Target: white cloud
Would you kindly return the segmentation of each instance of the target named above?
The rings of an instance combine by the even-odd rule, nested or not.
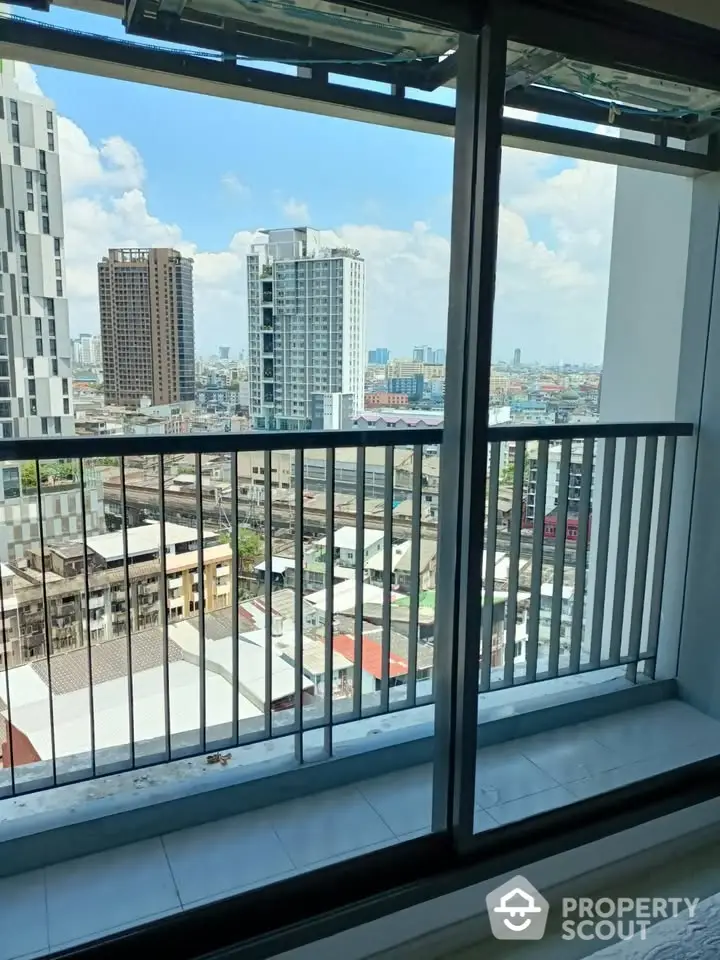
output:
[[[35,95],[42,95],[42,91],[38,82],[36,72],[30,64],[19,61],[15,63],[15,79],[21,89],[28,93]]]
[[[586,162],[572,163],[526,151],[506,149],[503,154],[494,339],[494,353],[507,358],[518,345],[526,356],[542,359],[599,359],[602,353],[615,176],[614,168]],[[58,122],[64,201],[66,263],[72,330],[98,330],[97,259],[111,246],[171,245],[194,258],[196,341],[199,352],[210,352],[220,343],[246,344],[245,257],[256,236],[251,229],[221,239],[216,252],[203,250],[175,224],[162,221],[149,208],[145,192],[146,172],[138,149],[119,135],[95,144],[73,120],[61,116]],[[444,344],[446,336],[450,240],[421,219],[405,230],[378,226],[379,213],[364,205],[363,214],[376,222],[337,224],[327,236],[359,249],[367,263],[367,346],[388,345],[396,354],[409,352],[414,343]],[[285,198],[276,193],[266,199],[281,210],[288,225],[312,224],[308,202],[293,197]],[[231,171],[222,178],[222,186],[235,197],[246,197],[250,189]],[[26,86],[37,83],[33,70],[18,64],[18,75]]]
[[[309,225],[311,218],[308,204],[292,197],[282,204],[281,208],[284,215],[294,226]]]
[[[249,196],[251,191],[234,173],[226,173],[221,179],[222,186],[232,195],[238,198],[245,198]]]

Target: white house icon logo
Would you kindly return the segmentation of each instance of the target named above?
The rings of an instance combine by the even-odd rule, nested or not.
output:
[[[486,902],[493,935],[498,939],[511,940],[540,940],[544,935],[549,909],[548,902],[527,879],[521,876],[516,876],[489,893],[486,898]]]

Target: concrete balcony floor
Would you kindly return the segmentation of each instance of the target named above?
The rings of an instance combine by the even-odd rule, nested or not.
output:
[[[431,818],[431,765],[423,765],[332,790],[25,873],[0,880],[0,960],[18,960],[81,944],[123,929],[428,832]],[[720,724],[678,701],[669,700],[482,749],[478,753],[475,824],[480,832],[718,753],[720,746]]]

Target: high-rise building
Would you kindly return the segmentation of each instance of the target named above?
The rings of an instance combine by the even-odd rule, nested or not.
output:
[[[67,435],[75,432],[70,387],[72,359],[64,262],[64,232],[56,115],[51,102],[44,97],[26,93],[17,86],[13,62],[4,61],[0,73],[0,438],[19,436]]]
[[[250,411],[255,430],[305,430],[311,428],[319,394],[351,394],[353,415],[362,409],[365,347],[365,264],[358,251],[344,247],[329,248],[322,245],[318,231],[308,228],[289,228],[265,231],[266,241],[255,245],[247,258],[248,287]]]
[[[92,366],[94,362],[93,353],[93,336],[87,333],[82,333],[72,341],[73,353],[73,363],[80,368]]]
[[[513,361],[513,365],[515,368],[519,368],[521,364],[521,351],[519,347],[514,350]]]
[[[368,364],[375,365],[387,365],[390,359],[390,352],[388,348],[376,348],[368,352]]]
[[[218,351],[219,349],[219,359],[224,360],[229,360],[230,348],[229,346],[219,346]]]
[[[111,249],[98,265],[99,296],[105,400],[110,405],[137,406],[147,397],[154,405],[192,401],[195,393],[194,321],[193,308],[193,261],[168,248]]]
[[[434,351],[434,355],[433,362],[436,365],[444,365],[446,361],[446,350],[443,348],[439,348]]]

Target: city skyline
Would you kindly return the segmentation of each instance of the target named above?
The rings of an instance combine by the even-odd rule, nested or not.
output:
[[[112,81],[23,68],[27,83],[39,82],[59,104],[68,227],[68,270],[73,334],[99,328],[87,269],[99,250],[128,244],[173,246],[196,261],[197,327],[211,343],[225,343],[234,351],[247,348],[244,259],[256,237],[256,227],[319,223],[330,242],[361,248],[368,267],[368,342],[385,335],[395,356],[409,351],[416,342],[443,344],[446,330],[452,142],[441,138],[241,104],[195,98],[173,91],[126,86],[119,98]],[[614,168],[506,149],[504,157],[494,356],[504,358],[520,343],[527,361],[598,362],[602,356]],[[249,141],[278,144],[285,136],[310,140],[332,134],[330,155],[319,161],[303,156],[290,167],[282,163],[282,151],[242,151],[241,161],[226,161],[238,154],[234,143],[238,126],[246,127]],[[170,170],[152,141],[165,138],[171,151],[185,124],[196,125],[200,141],[209,122],[219,138],[210,156],[189,148],[185,162]],[[396,177],[409,150],[420,157],[422,176]],[[365,158],[380,151],[389,161],[381,179]],[[56,10],[56,20],[79,25],[82,15]],[[159,126],[150,132],[140,114],[157,114]],[[118,100],[118,110],[107,115],[107,96]],[[141,95],[148,110],[136,110]]]

